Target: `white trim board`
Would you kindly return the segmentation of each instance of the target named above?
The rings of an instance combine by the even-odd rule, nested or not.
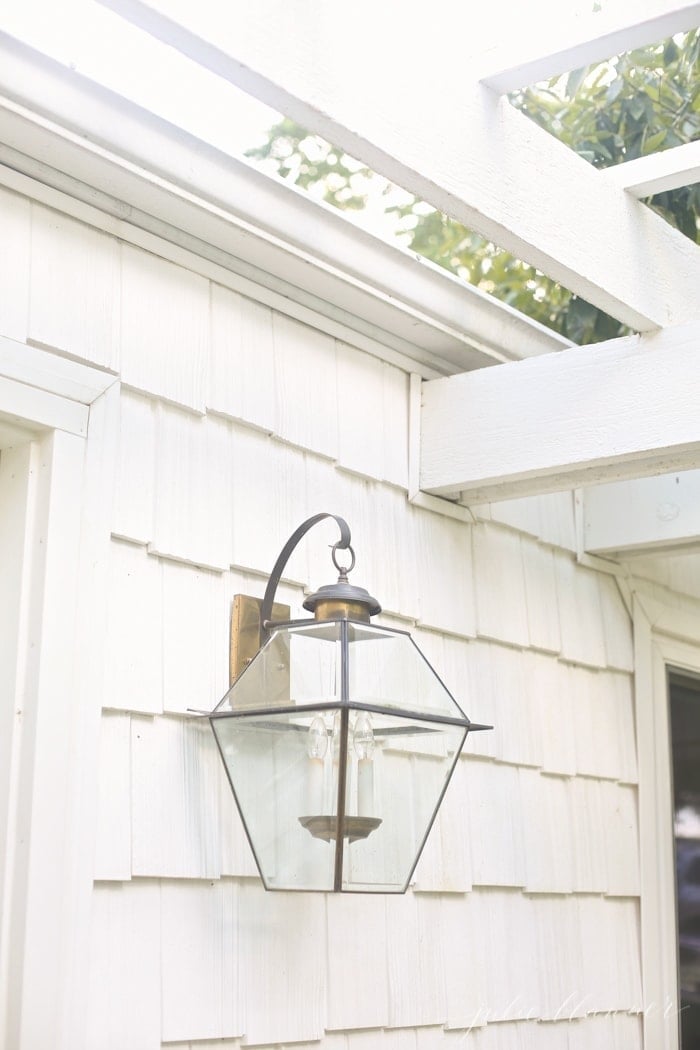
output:
[[[445,33],[440,19],[398,21],[380,7],[369,38],[362,18],[348,21],[332,6],[290,5],[283,0],[263,0],[242,10],[170,0],[109,0],[108,6],[203,66],[296,120],[449,215],[542,270],[563,285],[637,330],[646,331],[694,318],[700,301],[700,249],[640,202],[600,180],[595,169],[482,84],[465,80],[462,32]],[[458,106],[439,104],[425,85],[439,86],[440,98],[460,100]],[[362,91],[357,90],[356,55],[363,54]],[[405,75],[413,66],[422,70],[419,78]]]
[[[98,748],[105,637],[104,581],[118,418],[119,387],[115,375],[3,337],[0,341],[0,402],[31,432],[19,447],[2,454],[14,475],[10,525],[22,550],[7,583],[8,620],[15,637],[15,663],[6,682],[11,715],[2,719],[11,735],[9,771],[0,791],[7,842],[1,881],[3,922],[0,965],[0,1044],[10,1046],[54,1046],[66,1048],[83,1044],[92,868],[94,852]]]
[[[696,322],[648,335],[629,337],[553,355],[423,383],[420,489],[438,495],[461,491],[465,500],[477,503],[696,468],[700,465],[700,421],[696,407],[700,396],[700,377],[697,367],[700,323]]]
[[[0,418],[7,429],[4,440],[12,440],[12,429],[16,429],[18,439],[26,432],[24,441],[46,429],[55,429],[82,437],[87,435],[90,404],[118,380],[115,375],[0,335]]]
[[[639,811],[641,890],[641,930],[644,1013],[643,1018],[644,1046],[679,1049],[678,1014],[680,1006],[678,985],[675,901],[676,897],[674,860],[667,673],[669,667],[696,673],[700,672],[700,634],[697,617],[674,609],[643,595],[634,593],[635,698],[639,776]]]

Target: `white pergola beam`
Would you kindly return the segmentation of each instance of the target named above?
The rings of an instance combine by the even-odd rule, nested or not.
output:
[[[638,158],[606,169],[600,172],[600,177],[610,184],[625,190],[636,198],[642,198],[693,184],[700,181],[700,139],[686,144]]]
[[[655,43],[676,33],[692,29],[700,24],[700,2],[681,3],[664,0],[650,0],[632,5],[627,0],[606,3],[603,11],[572,17],[566,14],[566,6],[559,4],[560,18],[545,15],[538,20],[537,34],[525,31],[514,34],[512,26],[505,28],[506,41],[500,34],[499,45],[482,57],[481,81],[494,90],[504,93],[610,58],[620,53]],[[531,19],[533,14],[528,8],[527,15]]]
[[[420,489],[441,496],[460,491],[469,503],[479,503],[700,467],[700,368],[700,322],[643,337],[635,336],[517,363],[507,364],[424,383],[421,428]]]
[[[584,492],[584,549],[589,553],[621,556],[637,554],[654,550],[661,551],[676,550],[700,545],[700,470],[689,470],[655,477],[650,477],[591,487]]]
[[[470,6],[454,2],[441,5],[451,15],[450,32],[445,33],[442,20],[396,19],[394,5],[371,6],[372,32],[358,12],[350,20],[334,5],[290,4],[284,0],[260,0],[254,5],[225,5],[209,0],[193,5],[187,0],[108,0],[108,5],[202,65],[303,124],[457,220],[474,229],[635,329],[645,331],[693,319],[700,308],[700,249],[629,195],[601,181],[593,168],[494,93],[465,79],[462,42],[469,37]]]

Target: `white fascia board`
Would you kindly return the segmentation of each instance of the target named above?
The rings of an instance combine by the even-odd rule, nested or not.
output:
[[[338,211],[308,198],[305,194],[202,142],[0,33],[0,140],[0,162],[69,193],[131,225],[156,233],[268,287],[283,280],[285,295],[304,295],[322,313],[339,314],[348,326],[374,335],[402,354],[444,374],[563,349],[570,342],[412,253],[387,243],[354,224]]]
[[[697,366],[700,322],[644,336],[636,336],[424,383],[421,422],[420,488],[437,496],[461,491],[465,502],[475,504],[700,467],[700,373]]]
[[[600,171],[600,177],[609,183],[625,190],[636,198],[644,198],[659,193],[691,185],[700,181],[700,139],[664,151],[637,158]]]
[[[254,5],[189,4],[189,0],[110,0],[109,6],[198,63],[308,127],[432,205],[513,253],[636,330],[645,331],[693,320],[700,307],[700,248],[631,196],[599,180],[597,170],[482,84],[465,79],[460,20],[469,18],[464,5],[451,5],[455,20],[450,33],[426,20],[397,20],[379,6],[376,25],[368,36],[362,19],[347,20],[335,6],[291,5],[284,0],[260,0]],[[362,55],[362,89],[358,91],[358,55]]]
[[[513,33],[513,27],[506,26],[497,46],[475,60],[480,65],[480,79],[485,85],[502,94],[598,62],[604,61],[620,53],[655,43],[677,33],[693,29],[700,24],[700,2],[677,3],[666,0],[645,0],[631,5],[628,0],[608,0],[602,11],[571,17],[565,5],[559,5],[559,19],[554,12],[538,21],[538,33]],[[531,20],[532,14],[528,9],[527,14]]]

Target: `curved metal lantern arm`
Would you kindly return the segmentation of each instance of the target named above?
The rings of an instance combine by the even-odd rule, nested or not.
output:
[[[270,635],[268,625],[272,612],[274,597],[284,569],[293,551],[305,534],[315,525],[321,521],[330,518],[335,519],[340,531],[340,538],[333,546],[333,550],[349,548],[351,543],[351,535],[349,526],[343,518],[327,512],[321,512],[311,517],[301,524],[290,537],[278,556],[269,579],[264,595],[261,611],[261,644],[267,641]]]

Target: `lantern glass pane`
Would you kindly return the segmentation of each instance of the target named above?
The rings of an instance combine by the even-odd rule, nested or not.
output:
[[[303,822],[309,818],[329,817],[336,812],[339,767],[337,749],[334,756],[333,726],[339,722],[333,711],[212,718],[212,724],[247,833],[251,842],[262,877],[268,889],[332,890],[334,885],[334,844],[310,834]]]
[[[463,712],[408,634],[390,631],[371,625],[348,624],[350,654],[349,675],[351,701],[395,708],[438,717],[464,718]]]
[[[346,837],[343,858],[342,889],[346,891],[403,892],[417,860],[466,735],[464,727],[351,709],[347,764]],[[370,821],[378,825],[368,829]],[[354,831],[359,836],[351,842]]]
[[[340,680],[340,629],[338,623],[324,624],[311,622],[298,627],[287,627],[276,630],[224,697],[217,709],[241,711],[285,707],[339,700]]]

